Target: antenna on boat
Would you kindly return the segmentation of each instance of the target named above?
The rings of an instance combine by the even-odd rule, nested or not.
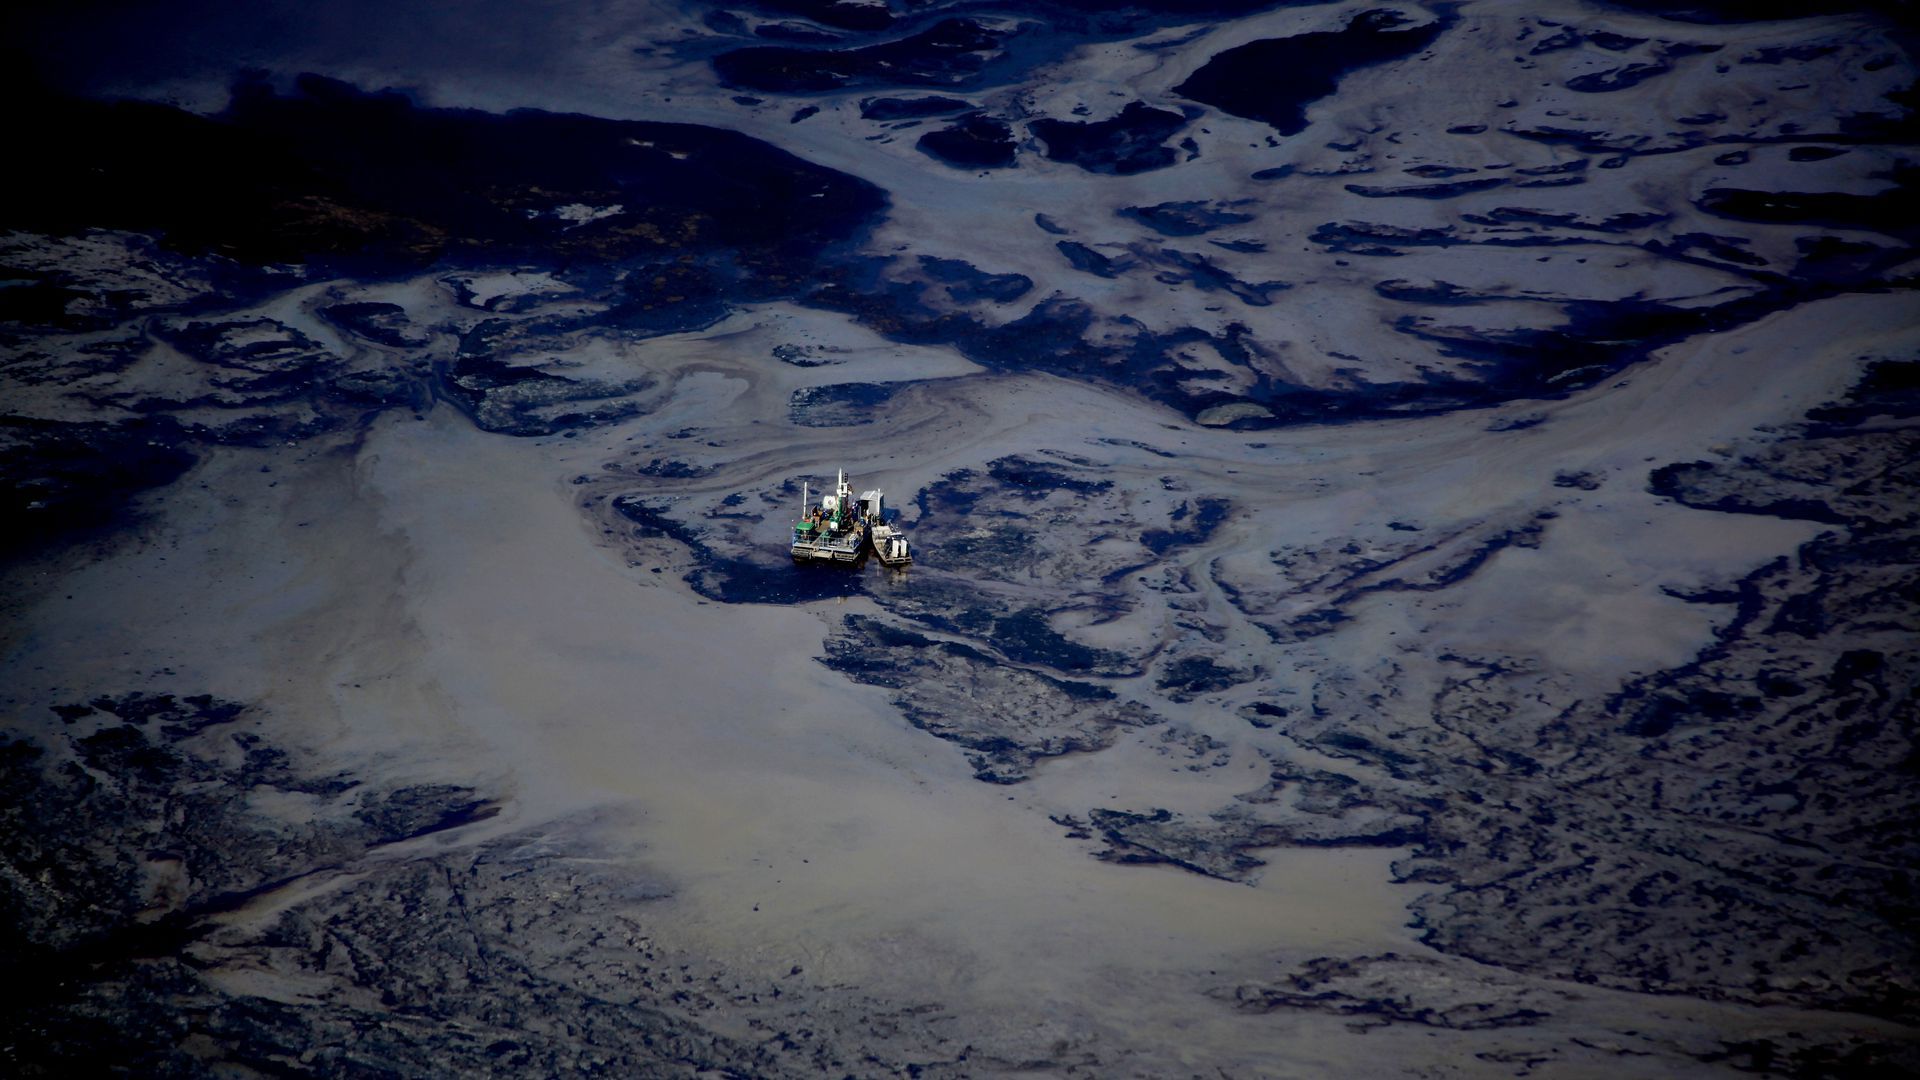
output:
[[[809,499],[808,482],[803,479],[802,513],[799,516],[800,520],[805,520],[807,516]]]

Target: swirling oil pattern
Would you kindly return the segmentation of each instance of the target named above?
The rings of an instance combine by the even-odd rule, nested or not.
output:
[[[1913,5],[1341,0],[649,0],[452,4],[24,5],[1,16],[9,196],[0,202],[0,917],[0,1074],[25,1076],[1298,1077],[1900,1076],[1920,1072],[1920,470],[1920,199]]]

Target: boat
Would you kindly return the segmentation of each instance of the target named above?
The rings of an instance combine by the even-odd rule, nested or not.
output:
[[[897,528],[882,521],[872,526],[871,539],[876,554],[883,565],[892,568],[901,568],[911,564],[912,560],[907,539]]]
[[[871,548],[885,566],[896,568],[910,565],[912,560],[906,535],[888,522],[883,493],[877,489],[862,492],[856,500],[842,468],[838,473],[835,489],[814,504],[809,485],[803,480],[801,516],[793,525],[791,553],[796,565],[820,562],[858,563]]]
[[[840,470],[834,492],[821,497],[817,505],[812,503],[808,486],[803,480],[802,517],[794,524],[791,551],[795,563],[824,562],[856,563],[866,552],[868,541],[868,523],[845,478],[844,470]]]

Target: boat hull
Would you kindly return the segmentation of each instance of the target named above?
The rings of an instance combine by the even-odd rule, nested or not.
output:
[[[791,549],[792,558],[797,563],[837,562],[850,563],[858,561],[864,551],[859,547],[844,547],[820,544],[795,544]]]

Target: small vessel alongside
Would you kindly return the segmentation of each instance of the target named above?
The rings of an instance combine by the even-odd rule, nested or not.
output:
[[[887,522],[883,493],[877,489],[862,492],[856,500],[843,470],[839,471],[833,493],[822,495],[817,505],[812,500],[809,486],[803,480],[801,516],[792,529],[791,554],[797,565],[817,562],[858,563],[870,547],[884,565],[897,568],[909,565],[912,560],[906,535]]]
[[[894,568],[903,567],[911,564],[912,560],[907,539],[903,533],[893,526],[884,522],[873,525],[871,532],[871,541],[877,556],[883,565]]]

